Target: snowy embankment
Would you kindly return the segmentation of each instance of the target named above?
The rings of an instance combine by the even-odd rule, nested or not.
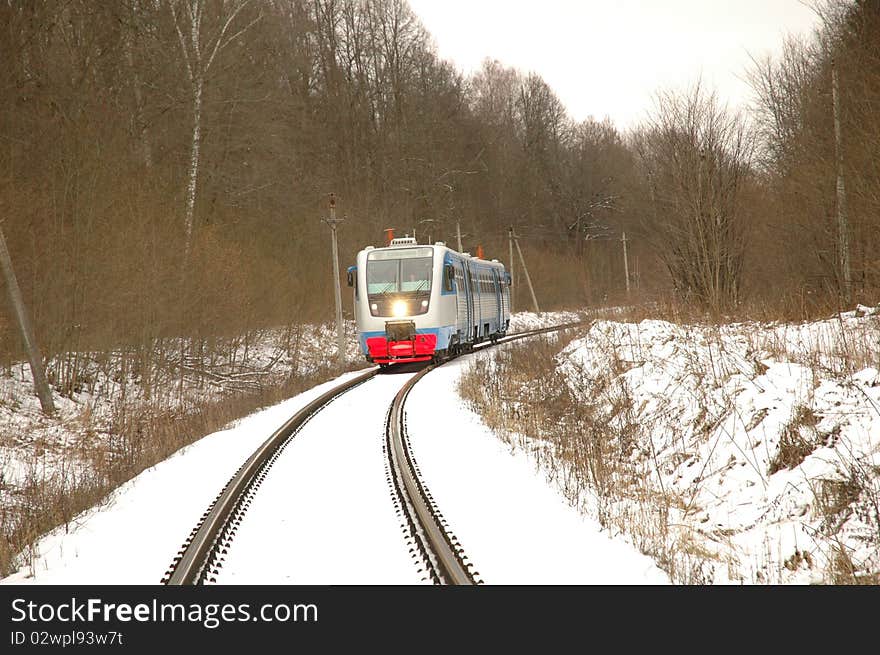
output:
[[[476,570],[479,580],[489,584],[669,584],[669,579],[653,561],[622,540],[603,533],[599,524],[571,507],[562,494],[549,485],[525,452],[512,450],[495,436],[453,391],[461,375],[474,356],[465,356],[430,373],[413,390],[407,399],[406,419],[410,442],[421,475],[438,507]]]
[[[263,331],[246,340],[242,338],[225,340],[229,343],[201,362],[189,353],[183,377],[174,360],[180,358],[172,350],[164,363],[156,356],[152,393],[145,393],[143,378],[137,371],[126,370],[121,353],[71,353],[49,362],[50,376],[69,357],[76,357],[82,370],[76,390],[67,396],[53,393],[57,413],[50,417],[45,416],[34,393],[30,370],[25,363],[15,364],[0,375],[0,464],[3,468],[0,483],[0,507],[15,501],[16,487],[57,470],[86,469],[94,465],[93,454],[114,449],[115,433],[121,416],[142,413],[181,412],[197,404],[225,398],[232,394],[276,386],[293,377],[309,377],[328,364],[327,350],[335,350],[335,332],[328,326],[304,325],[292,330],[279,329]],[[355,339],[349,338],[348,361],[360,361],[360,356]],[[173,339],[171,348],[177,348],[178,341]],[[353,323],[346,327],[353,333]]]
[[[181,449],[168,459],[143,472],[114,491],[108,501],[73,518],[68,525],[57,528],[37,541],[27,564],[0,582],[11,584],[159,584],[172,560],[194,527],[220,491],[251,453],[294,413],[325,391],[357,373],[348,373],[340,378],[317,386],[295,397],[256,413]],[[292,498],[284,496],[282,504],[291,502]]]
[[[779,583],[880,582],[880,310],[862,307],[832,319],[796,325],[737,324],[717,326],[678,325],[653,319],[635,323],[596,321],[584,336],[569,343],[557,356],[558,367],[574,396],[594,408],[626,454],[629,475],[638,482],[639,498],[617,496],[611,500],[586,493],[580,500],[588,512],[600,510],[624,531],[638,528],[620,517],[663,516],[659,531],[669,558],[676,559],[686,581],[718,583]]]
[[[142,346],[107,352],[68,352],[51,358],[47,367],[57,411],[50,418],[44,415],[34,394],[29,368],[21,363],[6,367],[0,374],[0,576],[31,559],[30,544],[35,537],[59,524],[64,525],[78,512],[101,501],[114,488],[175,451],[239,417],[305,389],[339,372],[334,359],[326,354],[335,351],[335,332],[328,326],[294,325],[284,328],[255,331],[238,337],[195,340],[164,339]],[[355,339],[349,338],[348,360],[356,367],[361,363]]]
[[[554,326],[563,324],[580,322],[586,320],[585,314],[571,311],[561,311],[557,312],[541,312],[540,314],[532,312],[519,312],[515,313],[511,316],[508,334],[514,334],[530,330]]]

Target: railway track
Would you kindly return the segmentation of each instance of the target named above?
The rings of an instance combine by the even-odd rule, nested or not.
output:
[[[203,516],[180,550],[163,578],[162,583],[170,585],[188,585],[201,584],[207,580],[213,564],[222,556],[227,539],[233,537],[246,503],[262,481],[274,461],[282,451],[284,447],[307,422],[331,402],[343,394],[366,382],[377,374],[377,370],[372,369],[331,389],[303,407],[268,438],[235,473]]]
[[[166,572],[161,582],[170,585],[193,585],[211,582],[256,491],[285,447],[306,423],[329,404],[347,392],[367,382],[378,373],[378,369],[371,369],[329,390],[302,408],[269,437],[248,459],[232,477],[192,531]],[[418,466],[410,449],[406,429],[405,401],[416,383],[440,364],[427,366],[405,383],[394,398],[387,416],[385,430],[385,447],[389,482],[395,497],[394,501],[406,521],[404,525],[426,568],[431,581],[437,584],[468,585],[480,582],[462,547],[447,525],[419,474]],[[542,334],[585,325],[585,323],[570,323],[562,325],[526,331],[501,338],[496,343],[505,343]],[[484,343],[473,348],[475,352],[496,344]]]

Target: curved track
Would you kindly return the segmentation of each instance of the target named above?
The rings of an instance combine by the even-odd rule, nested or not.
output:
[[[472,585],[480,582],[461,545],[448,527],[420,475],[406,432],[405,401],[414,385],[438,365],[430,365],[409,380],[400,390],[392,403],[386,428],[386,448],[393,477],[393,485],[397,498],[396,502],[404,511],[411,536],[418,548],[433,581],[437,584]],[[477,345],[473,351],[479,351],[494,345],[584,325],[584,323],[571,323],[562,325],[536,329],[503,337],[496,342]]]
[[[235,530],[234,520],[250,492],[261,482],[273,460],[302,426],[328,404],[341,395],[372,378],[377,371],[372,369],[331,389],[314,400],[300,410],[265,441],[237,471],[217,497],[211,507],[205,512],[199,525],[194,529],[169,568],[162,582],[169,585],[190,585],[204,583],[209,566],[217,557],[223,540]]]
[[[429,366],[413,377],[403,386],[394,399],[389,413],[386,431],[386,449],[393,478],[393,485],[398,505],[405,513],[410,533],[430,573],[432,581],[438,584],[464,585],[477,583],[475,576],[470,571],[462,548],[455,538],[446,528],[441,516],[420,476],[406,434],[404,406],[407,396],[418,381],[435,367]]]
[[[193,530],[169,568],[161,582],[171,585],[191,585],[213,581],[213,574],[221,561],[256,490],[266,477],[269,469],[289,442],[308,421],[335,399],[374,377],[378,369],[371,369],[331,389],[301,409],[265,441],[242,466],[230,480]],[[411,542],[415,545],[432,581],[438,584],[475,584],[479,582],[460,544],[448,528],[419,474],[418,467],[410,450],[406,430],[405,405],[407,395],[419,380],[441,363],[428,366],[409,379],[397,393],[387,415],[385,435],[386,466],[396,505],[405,519]],[[585,323],[569,323],[562,325],[526,331],[499,339],[496,343],[503,343],[578,326]],[[491,347],[495,343],[484,343],[475,347],[474,351]]]

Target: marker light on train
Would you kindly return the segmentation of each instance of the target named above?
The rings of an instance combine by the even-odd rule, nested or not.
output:
[[[427,300],[423,300],[422,299],[421,304],[422,309],[427,309],[428,305],[428,301]]]
[[[374,312],[378,311],[378,307],[377,303],[372,303],[371,306],[370,305],[372,311]]]
[[[399,300],[393,303],[392,308],[392,315],[395,317],[403,317],[407,316],[407,302]]]

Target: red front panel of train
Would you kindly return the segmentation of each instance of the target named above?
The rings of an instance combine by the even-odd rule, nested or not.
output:
[[[371,357],[375,362],[380,364],[396,362],[415,361],[427,361],[431,359],[436,350],[437,336],[433,334],[420,334],[415,336],[413,340],[399,341],[390,341],[385,337],[372,337],[367,339],[366,343]]]

